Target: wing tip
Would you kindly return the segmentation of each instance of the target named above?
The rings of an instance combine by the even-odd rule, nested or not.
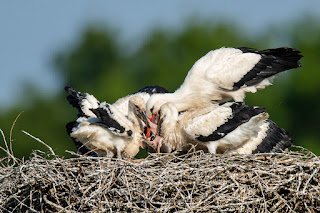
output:
[[[301,67],[301,63],[300,60],[303,56],[299,50],[289,47],[282,47],[270,49],[261,50],[257,50],[253,48],[245,47],[238,47],[244,53],[253,53],[261,55],[261,58],[259,62],[241,78],[238,82],[234,82],[232,89],[234,91],[239,89],[244,86],[254,86],[259,84],[265,79],[269,78],[279,73],[292,69]]]
[[[266,120],[269,124],[268,129],[266,133],[266,136],[252,153],[254,154],[257,153],[279,153],[288,148],[292,145],[293,140],[291,134],[287,131],[284,129],[280,127],[274,122],[270,120]]]

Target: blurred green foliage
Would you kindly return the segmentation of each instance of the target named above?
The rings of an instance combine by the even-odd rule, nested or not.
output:
[[[311,150],[316,154],[320,154],[320,124],[316,122],[320,119],[320,100],[318,94],[320,90],[320,73],[318,69],[320,62],[318,51],[320,47],[320,23],[311,19],[306,19],[291,25],[286,28],[272,27],[260,35],[250,36],[238,26],[229,22],[213,24],[207,21],[196,20],[188,24],[180,30],[168,29],[154,29],[135,50],[131,44],[123,44],[116,33],[108,27],[92,26],[86,29],[76,42],[57,53],[53,53],[53,65],[57,74],[63,79],[64,83],[81,91],[93,94],[99,99],[112,103],[121,97],[134,92],[147,85],[160,85],[165,87],[170,91],[174,91],[183,81],[188,71],[195,61],[211,50],[226,46],[236,47],[247,46],[259,49],[272,48],[289,45],[300,50],[304,56],[302,60],[302,68],[283,73],[275,80],[274,85],[256,93],[247,95],[246,104],[266,108],[275,122],[280,126],[291,132],[294,138],[294,144],[303,146]],[[14,126],[12,133],[14,155],[18,157],[24,156],[28,157],[32,149],[47,150],[43,145],[21,132],[21,129],[42,140],[52,147],[57,154],[69,157],[65,150],[75,150],[73,143],[66,133],[65,124],[76,118],[76,111],[66,101],[66,94],[62,88],[55,96],[43,97],[34,92],[30,93],[26,92],[21,100],[16,106],[0,115],[0,128],[5,132],[7,143],[10,139],[10,130],[16,117],[20,112],[24,111]],[[32,99],[32,106],[23,105],[26,101]],[[141,41],[131,41],[137,43]],[[1,155],[5,155],[4,151]]]

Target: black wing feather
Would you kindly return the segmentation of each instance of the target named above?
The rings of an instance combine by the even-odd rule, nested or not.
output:
[[[147,93],[151,95],[157,93],[168,93],[168,90],[167,90],[163,87],[157,85],[153,85],[151,86],[147,86],[139,90],[137,93],[142,92],[143,92]]]
[[[115,120],[111,117],[109,113],[112,113],[108,105],[106,105],[106,109],[101,108],[93,109],[89,109],[102,121],[98,122],[92,124],[95,125],[97,125],[108,128],[108,129],[113,128],[114,128],[115,131],[119,133],[123,133],[125,132],[125,128],[122,126]]]
[[[301,65],[299,61],[303,56],[300,54],[301,52],[295,49],[288,47],[282,47],[274,49],[268,49],[259,51],[251,48],[243,47],[239,48],[243,53],[255,53],[261,55],[261,60],[245,75],[243,77],[240,81],[236,82],[233,86],[233,90],[236,90],[240,88],[244,85],[251,86],[259,83],[265,79],[274,75],[281,72],[291,69],[300,67]]]
[[[268,120],[269,125],[268,129],[266,133],[267,135],[263,140],[253,152],[253,154],[258,153],[276,153],[281,152],[292,145],[292,138],[290,134],[285,130],[281,128],[271,120]]]
[[[232,117],[227,120],[227,122],[220,126],[211,134],[207,136],[203,136],[201,135],[196,138],[198,140],[204,142],[219,140],[242,124],[247,122],[253,117],[266,111],[265,109],[256,107],[251,107],[247,106],[240,102],[236,102],[230,106],[232,109]]]
[[[64,89],[71,95],[67,96],[67,99],[69,103],[70,104],[77,109],[79,113],[78,117],[83,116],[85,116],[81,108],[82,108],[81,104],[82,100],[87,98],[88,93],[82,93],[71,87],[67,86]]]

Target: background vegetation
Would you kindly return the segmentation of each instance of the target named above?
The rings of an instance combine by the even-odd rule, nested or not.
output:
[[[273,48],[281,46],[291,46],[300,50],[304,56],[301,68],[284,73],[275,80],[274,85],[262,91],[247,96],[246,103],[266,108],[275,122],[293,134],[294,144],[303,146],[320,155],[320,124],[316,121],[320,120],[320,100],[319,96],[320,60],[318,52],[320,48],[320,23],[312,19],[306,19],[295,22],[283,28],[279,26],[271,26],[264,32],[258,35],[253,35],[246,32],[235,23],[225,22],[213,24],[204,20],[195,20],[180,29],[156,29],[151,32],[141,41],[132,41],[128,43],[124,43],[113,29],[107,26],[94,25],[87,28],[79,35],[75,36],[75,42],[71,44],[66,44],[64,49],[52,54],[52,64],[56,73],[64,83],[84,92],[88,92],[95,95],[99,99],[111,103],[119,98],[136,91],[144,86],[157,84],[165,87],[170,91],[174,91],[183,81],[188,71],[195,61],[211,50],[225,46],[237,47],[247,46],[259,49]],[[14,126],[12,134],[13,142],[13,149],[17,157],[28,156],[32,149],[46,149],[40,143],[21,132],[22,129],[43,140],[54,149],[56,153],[68,157],[64,150],[75,150],[73,143],[66,133],[65,128],[66,123],[76,118],[76,111],[66,101],[66,94],[63,88],[54,96],[44,96],[31,85],[26,85],[25,93],[14,107],[0,114],[0,126],[9,140],[10,130],[15,119],[20,112],[24,111]]]

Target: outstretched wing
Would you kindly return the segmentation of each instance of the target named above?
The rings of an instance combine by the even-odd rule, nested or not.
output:
[[[289,47],[284,47],[273,49],[268,49],[260,51],[244,47],[239,48],[222,48],[212,51],[211,51],[197,61],[189,72],[185,82],[188,83],[188,79],[198,79],[198,83],[211,83],[218,88],[230,91],[234,91],[242,87],[257,85],[265,79],[267,79],[281,72],[295,68],[300,67],[299,61],[302,56],[299,51]],[[202,82],[199,82],[200,78],[202,78]]]
[[[65,90],[71,95],[67,96],[67,98],[68,102],[74,107],[78,110],[79,114],[78,116],[81,117],[79,116],[95,117],[95,116],[90,109],[93,109],[98,108],[100,103],[94,96],[87,93],[82,93],[78,91],[71,87],[67,86],[66,85]]]
[[[247,86],[251,86],[259,83],[265,79],[275,75],[281,72],[295,68],[301,67],[299,60],[303,57],[298,50],[287,47],[283,47],[274,49],[268,49],[260,51],[253,49],[245,47],[241,47],[240,50],[244,53],[252,53],[257,54],[261,56],[261,58],[258,63],[238,81],[233,85],[233,90],[236,90],[240,88],[245,85]]]

